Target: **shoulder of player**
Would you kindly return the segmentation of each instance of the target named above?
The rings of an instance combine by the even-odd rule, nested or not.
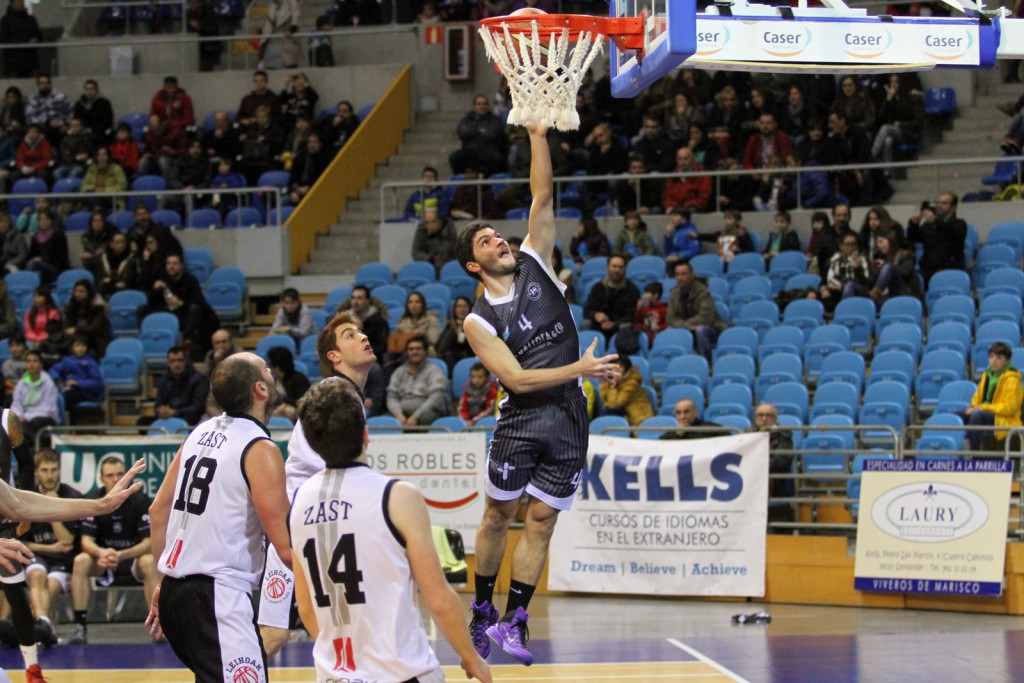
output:
[[[83,496],[80,492],[69,485],[65,483],[61,483],[58,488],[58,498],[82,498]]]

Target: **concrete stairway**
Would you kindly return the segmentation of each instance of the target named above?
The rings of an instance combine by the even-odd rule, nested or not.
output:
[[[958,103],[959,111],[952,130],[943,131],[941,143],[928,143],[919,159],[952,159],[1000,155],[999,145],[1010,119],[996,109],[996,104],[1016,100],[1024,89],[1020,84],[1001,84],[998,72],[979,72],[978,97],[974,103]],[[918,204],[926,198],[934,199],[938,191],[951,190],[962,196],[966,192],[984,189],[979,179],[993,171],[993,164],[964,164],[953,166],[909,169],[906,180],[894,182],[896,192],[889,204]]]
[[[419,180],[423,166],[435,166],[443,179],[449,175],[448,156],[460,146],[454,131],[463,112],[441,112],[421,112],[396,154],[390,158],[387,165],[378,167],[376,175],[355,200],[349,202],[347,209],[331,227],[329,233],[319,237],[316,250],[312,253],[310,262],[301,267],[301,275],[353,274],[361,264],[379,259],[378,223],[380,218],[380,198],[382,185],[386,182]],[[401,215],[410,189],[390,193],[385,199],[386,216]]]

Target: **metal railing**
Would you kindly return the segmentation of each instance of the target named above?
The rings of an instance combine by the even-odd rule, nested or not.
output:
[[[721,196],[723,179],[738,176],[796,176],[795,188],[797,208],[802,208],[802,193],[799,178],[802,174],[904,169],[929,168],[933,170],[933,196],[946,189],[939,174],[942,168],[973,164],[1009,162],[1016,162],[1016,183],[1021,184],[1024,173],[1022,166],[1024,155],[1016,156],[982,156],[963,159],[933,159],[898,162],[882,162],[854,165],[827,165],[793,168],[761,169],[741,169],[718,171],[702,171],[698,173],[663,173],[625,174],[595,177],[583,176],[558,176],[553,179],[555,186],[555,209],[563,208],[566,187],[571,184],[583,186],[598,184],[606,185],[629,180],[663,180],[712,177],[714,183],[712,206],[707,212],[718,211],[716,198]],[[403,215],[405,202],[410,192],[424,189],[421,180],[384,182],[381,186],[379,197],[380,222]],[[529,178],[488,178],[473,180],[439,181],[432,187],[458,188],[462,186],[529,185]],[[482,193],[478,193],[478,216],[482,211]],[[638,208],[634,207],[618,207],[619,213]],[[605,205],[611,205],[611,197]]]

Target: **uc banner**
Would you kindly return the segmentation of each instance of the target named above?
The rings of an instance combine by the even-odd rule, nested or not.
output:
[[[129,466],[140,459],[146,460],[146,468],[136,479],[144,483],[143,491],[153,500],[177,451],[185,436],[79,436],[67,437],[54,434],[52,438],[52,446],[61,456],[61,481],[77,490],[84,495],[103,485],[99,479],[99,463],[107,456],[118,456]]]
[[[669,595],[732,596],[764,596],[769,449],[767,433],[754,433],[708,439],[675,441],[592,436],[573,510],[561,515],[552,538],[548,585],[551,589],[584,592]]]
[[[855,589],[867,591],[997,596],[1001,595],[1012,475],[1012,462],[1001,460],[902,461],[887,460],[868,460],[865,464],[861,488],[855,569]]]

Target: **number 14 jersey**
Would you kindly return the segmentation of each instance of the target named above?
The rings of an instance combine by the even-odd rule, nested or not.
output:
[[[395,481],[359,462],[346,467],[327,469],[313,476],[297,489],[288,519],[295,564],[301,563],[320,630],[313,652],[318,682],[342,679],[358,680],[402,681],[426,674],[440,666],[424,632],[404,541],[388,516],[389,494]]]
[[[167,529],[165,547],[157,568],[166,575],[179,578],[192,575],[207,575],[224,584],[249,592],[258,583],[265,561],[264,530],[255,510],[244,466],[245,456],[253,444],[270,436],[269,430],[250,416],[230,416],[223,414],[197,425],[182,445],[174,499]]]

